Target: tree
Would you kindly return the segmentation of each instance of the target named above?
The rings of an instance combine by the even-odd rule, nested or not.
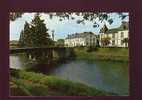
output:
[[[20,12],[10,12],[9,17],[11,21],[14,21],[18,18],[22,17],[22,14],[24,13]]]
[[[28,47],[32,46],[31,36],[32,38],[31,33],[31,31],[30,26],[28,22],[25,22],[24,28],[25,29],[21,31],[19,42],[19,46],[22,47]]]
[[[19,44],[22,47],[44,47],[54,45],[54,43],[52,39],[50,37],[49,33],[47,32],[48,30],[46,27],[45,23],[44,25],[44,20],[42,20],[40,19],[40,15],[38,14],[37,13],[34,17],[34,18],[30,24],[26,22],[25,21],[24,30],[22,30],[20,35]],[[28,52],[28,54],[29,54],[37,60],[35,61],[40,61],[40,62],[46,59],[46,56],[45,55],[41,55],[41,52],[37,51],[33,51],[35,52]]]
[[[51,41],[49,33],[47,32],[48,30],[46,27],[45,23],[43,22],[45,21],[40,19],[40,15],[38,14],[37,13],[31,23],[31,33],[32,31],[31,35],[32,33],[31,39],[33,43],[32,42],[33,47],[38,47],[49,46],[51,43]]]
[[[100,33],[106,33],[108,30],[108,28],[105,23],[104,26],[100,29]]]
[[[103,23],[101,22],[106,21],[110,24],[111,24],[115,21],[109,16],[113,13],[98,12],[58,12],[54,13],[44,13],[47,14],[50,16],[50,20],[51,19],[55,16],[59,18],[60,21],[62,21],[66,19],[70,19],[75,20],[74,15],[81,16],[83,17],[81,19],[77,19],[76,23],[77,22],[79,24],[85,24],[85,21],[88,21],[93,22],[93,27],[97,27],[99,26],[99,22]],[[22,14],[23,14],[25,13],[18,12],[14,13],[16,12],[11,12],[10,15],[10,20],[13,21],[22,16]],[[129,15],[125,13],[116,13],[119,17],[120,18],[123,20]],[[98,17],[99,21],[100,22],[96,21],[96,20]]]
[[[124,44],[125,42],[125,46],[128,47],[128,38],[124,38],[123,41]]]
[[[20,34],[20,38],[18,43],[19,45],[19,47],[24,47],[25,46],[25,42],[24,39],[25,41],[24,36],[24,31],[22,30]]]
[[[120,24],[120,29],[124,30],[128,30],[129,28],[128,22],[124,21],[123,20],[121,26]]]
[[[56,43],[57,46],[64,46],[64,39],[58,39]]]
[[[101,39],[101,44],[104,46],[106,46],[110,44],[110,37],[106,37]]]
[[[34,18],[31,23],[32,24],[30,24],[26,22],[25,21],[24,30],[22,30],[20,35],[19,44],[21,47],[40,47],[53,45],[53,42],[51,38],[50,40],[50,36],[48,32],[47,33],[48,29],[46,27],[45,23],[44,25],[44,20],[42,20],[40,19],[40,15],[38,14],[36,14]]]
[[[100,29],[100,33],[103,33],[107,35],[107,37],[101,38],[101,44],[104,46],[106,46],[110,44],[110,37],[108,37],[108,32],[107,34],[108,29],[105,23],[104,26]]]

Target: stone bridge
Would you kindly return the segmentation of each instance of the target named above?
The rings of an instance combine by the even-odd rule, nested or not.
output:
[[[58,59],[65,59],[71,57],[73,54],[73,48],[71,47],[28,47],[26,48],[16,48],[10,49],[10,54],[12,54],[25,53],[27,55],[28,59],[32,60],[36,60],[41,58],[45,59],[46,58],[49,62],[53,60],[54,57],[58,57]]]

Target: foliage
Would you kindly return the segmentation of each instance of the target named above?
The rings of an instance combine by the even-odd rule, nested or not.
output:
[[[122,21],[122,23],[120,27],[120,28],[124,30],[128,30],[129,28],[128,22],[124,21]]]
[[[123,44],[124,42],[126,47],[128,46],[128,38],[124,38],[123,40]]]
[[[50,37],[49,33],[47,33],[48,29],[47,30],[45,23],[44,25],[44,20],[42,20],[40,19],[40,15],[38,14],[36,14],[34,18],[31,23],[30,25],[29,23],[25,22],[24,29],[25,30],[22,30],[20,35],[19,44],[21,47],[41,47],[46,46],[53,45],[53,42]]]
[[[31,40],[32,36],[31,32],[32,34],[32,32],[30,28],[30,26],[28,22],[25,22],[24,28],[25,29],[21,31],[19,42],[19,46],[22,47],[31,47],[32,45],[32,38]]]
[[[82,17],[81,19],[77,19],[77,24],[85,24],[85,21],[88,21],[93,22],[93,27],[96,28],[94,27],[99,27],[99,23],[95,20],[98,18],[99,22],[107,21],[110,25],[111,24],[115,21],[109,16],[113,13],[98,12],[82,12],[84,13],[80,12],[57,12],[55,13],[45,13],[48,14],[50,16],[50,20],[51,19],[55,16],[59,18],[60,21],[62,21],[66,19],[68,19],[75,20],[75,19],[74,15],[78,16],[82,16]],[[14,13],[16,12],[11,12],[10,15],[10,20],[14,21],[17,18],[21,17],[22,13],[23,14],[25,13],[18,12]],[[128,15],[129,14],[123,13],[117,13],[121,19],[122,20],[124,20]]]
[[[98,47],[96,46],[89,46],[86,51],[89,52],[97,51],[98,49]]]
[[[108,30],[107,25],[106,27],[106,23],[100,30],[100,33],[106,33]]]
[[[9,17],[11,21],[15,21],[17,18],[22,17],[22,14],[24,13],[20,12],[10,12]]]
[[[56,46],[64,46],[64,39],[58,39],[56,43]]]
[[[101,42],[103,46],[106,46],[110,44],[110,37],[105,37],[101,39]]]
[[[112,95],[111,93],[103,92],[91,87],[87,86],[83,84],[74,82],[67,80],[62,80],[54,76],[47,76],[39,73],[29,72],[17,70],[14,70],[12,71],[11,72],[12,77],[11,82],[15,85],[26,92],[25,94],[35,96],[101,96]],[[19,94],[21,94],[20,91],[16,94],[15,95],[19,96]],[[16,93],[17,89],[15,89],[15,91]],[[12,87],[11,85],[10,87]],[[10,93],[12,94],[14,93]]]
[[[11,40],[9,43],[10,48],[16,48],[20,45],[18,45],[18,41],[16,40]]]
[[[31,39],[33,43],[32,42],[33,46],[33,47],[37,47],[48,46],[51,44],[51,41],[49,33],[47,33],[48,29],[47,30],[45,23],[44,25],[44,20],[41,20],[39,14],[36,14],[33,20],[32,19],[31,27],[32,35]]]
[[[19,42],[19,46],[22,47],[44,47],[53,46],[54,44],[54,42],[50,37],[49,33],[47,32],[48,30],[46,27],[45,23],[43,22],[45,21],[40,19],[40,15],[38,14],[36,14],[34,18],[30,24],[27,22],[25,22],[24,28],[25,29],[21,31]],[[46,58],[43,54],[43,57],[39,51],[35,51],[29,54],[33,56],[34,56],[35,60],[42,62],[44,60],[45,62]]]
[[[121,27],[110,29],[105,33],[115,33],[119,31],[128,30],[128,22],[123,21],[121,25],[119,26]]]

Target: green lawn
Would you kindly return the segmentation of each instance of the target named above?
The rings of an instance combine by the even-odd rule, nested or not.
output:
[[[89,52],[88,53],[88,48],[80,47],[81,48],[76,48],[74,49],[75,53],[77,59],[81,59],[96,60],[106,60],[121,61],[126,61],[127,63],[129,56],[128,48],[97,48],[96,50]]]

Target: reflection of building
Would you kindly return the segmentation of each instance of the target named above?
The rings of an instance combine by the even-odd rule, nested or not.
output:
[[[95,46],[96,44],[96,35],[94,33],[90,32],[86,32],[82,33],[76,33],[71,35],[67,35],[69,36],[65,39],[65,46],[71,47],[80,46]]]
[[[104,46],[103,45],[101,41],[105,38],[109,38],[109,42],[111,42],[106,46],[117,47],[128,47],[128,37],[129,39],[128,33],[129,35],[128,27],[128,23],[124,22],[123,22],[121,26],[117,28],[111,29],[109,29],[105,32],[100,31],[99,38],[99,42],[100,46]]]

